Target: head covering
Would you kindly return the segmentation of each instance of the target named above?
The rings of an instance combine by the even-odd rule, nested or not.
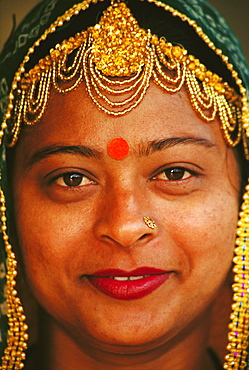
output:
[[[75,17],[92,3],[97,3],[101,11],[110,5],[110,0],[91,0],[79,1],[73,0],[42,0],[27,16],[8,40],[0,56],[0,118],[1,123],[10,103],[8,97],[10,93],[13,79],[29,50],[35,49],[34,55],[37,61],[47,55],[50,48],[65,39],[64,34],[73,35],[80,30],[72,31],[71,26],[74,22]],[[186,22],[193,29],[195,34],[203,39],[209,48],[214,50],[220,58],[222,63],[230,70],[231,80],[235,70],[242,81],[241,85],[249,91],[249,70],[239,42],[223,18],[207,3],[203,0],[164,0],[160,2],[151,0],[151,2],[164,9],[182,22]],[[13,322],[8,322],[6,314],[7,310],[5,299],[6,291],[6,249],[9,254],[8,270],[11,270],[14,280],[15,268],[14,255],[8,243],[7,227],[9,216],[5,202],[9,202],[7,177],[6,170],[5,145],[1,144],[1,186],[3,190],[1,194],[2,218],[2,228],[3,240],[0,247],[0,355],[4,354],[7,338],[7,328],[13,327]],[[16,311],[19,316],[17,326],[21,334],[21,340],[26,341],[24,317],[19,299],[15,298],[10,309]],[[85,19],[84,29],[96,25],[96,19],[92,17]],[[7,363],[5,358],[2,369],[12,369],[15,363],[11,360]],[[39,54],[39,49],[43,49],[43,42],[45,38],[49,39],[49,46],[46,46],[46,51]],[[67,12],[64,22],[57,22],[56,26],[51,26],[59,17],[63,16]],[[16,349],[12,333],[8,338],[12,337],[12,350]],[[128,7],[132,7],[132,1],[128,2]],[[12,295],[16,295],[13,285]],[[20,349],[20,353],[25,349],[25,345]],[[34,44],[41,38],[40,44]],[[21,368],[21,359],[19,364],[17,368]],[[183,45],[188,51],[188,46]],[[7,352],[10,357],[11,352]]]

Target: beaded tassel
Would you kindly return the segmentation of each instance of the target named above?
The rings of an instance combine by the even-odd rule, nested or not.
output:
[[[17,274],[16,268],[17,264],[11,245],[9,243],[9,237],[7,233],[7,225],[5,197],[2,189],[0,189],[1,213],[1,222],[2,224],[1,229],[7,255],[7,264],[6,287],[6,297],[8,322],[9,326],[8,333],[7,346],[4,352],[4,356],[2,358],[2,364],[0,367],[1,370],[21,370],[24,366],[23,361],[25,358],[25,351],[27,347],[28,334],[26,332],[28,327],[25,321],[26,318],[23,312],[24,311],[20,300],[17,296],[17,292],[15,288],[16,283],[15,278]]]
[[[231,352],[226,356],[225,360],[224,369],[233,370],[241,370],[245,368],[247,355],[249,328],[249,185],[246,186],[246,191],[243,197],[243,203],[241,208],[240,217],[238,224],[234,263],[234,268],[233,270],[235,274],[234,279],[235,283],[233,284],[234,298],[233,296],[234,302],[232,306],[231,322],[229,326],[230,331],[228,336],[229,342],[227,349]]]

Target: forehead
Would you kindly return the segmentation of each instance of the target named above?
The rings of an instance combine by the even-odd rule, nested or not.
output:
[[[181,92],[172,95],[163,91],[152,82],[144,99],[133,111],[124,116],[118,117],[110,116],[98,110],[89,97],[83,84],[76,90],[67,94],[59,94],[53,91],[50,98],[47,110],[41,121],[34,126],[24,128],[20,136],[20,143],[25,143],[26,148],[39,148],[45,145],[61,144],[72,145],[82,144],[99,149],[106,149],[109,141],[116,137],[121,137],[128,141],[130,145],[134,145],[144,142],[169,138],[188,137],[198,138],[207,140],[218,146],[226,147],[222,134],[220,130],[218,120],[207,124],[201,119],[193,109],[189,101],[187,94],[183,88]]]

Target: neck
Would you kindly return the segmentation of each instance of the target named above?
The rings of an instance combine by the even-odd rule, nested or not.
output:
[[[132,348],[132,354],[130,348],[118,346],[111,346],[111,348],[102,348],[101,345],[97,345],[86,340],[87,344],[81,345],[77,343],[55,322],[48,317],[46,327],[50,327],[50,332],[46,333],[46,337],[40,347],[43,348],[41,356],[43,362],[39,370],[66,370],[70,369],[79,370],[114,370],[122,368],[125,370],[166,370],[170,369],[179,370],[186,370],[186,363],[189,370],[216,370],[217,366],[208,352],[208,336],[210,324],[209,320],[205,317],[198,320],[198,324],[192,325],[186,329],[184,335],[181,332],[181,337],[167,342],[167,344],[150,344],[150,348]]]

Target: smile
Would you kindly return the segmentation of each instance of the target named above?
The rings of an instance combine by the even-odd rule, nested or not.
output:
[[[157,269],[151,268],[140,268],[133,271],[129,272],[121,270],[111,270],[99,271],[91,275],[87,275],[86,277],[91,284],[93,286],[99,291],[113,298],[121,300],[126,300],[139,299],[144,297],[151,293],[161,286],[165,282],[168,280],[172,272],[169,272]],[[144,273],[141,273],[143,269]]]

